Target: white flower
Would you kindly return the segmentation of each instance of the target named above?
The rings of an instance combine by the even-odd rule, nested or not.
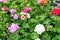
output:
[[[45,28],[43,24],[40,24],[36,25],[36,26],[34,30],[36,32],[41,35],[45,30]]]
[[[24,20],[25,18],[25,16],[23,15],[21,15],[21,19]]]
[[[19,14],[26,15],[28,13],[22,12]]]
[[[29,13],[27,13],[27,17],[30,18],[31,17]]]
[[[38,38],[36,39],[34,40],[41,40]]]

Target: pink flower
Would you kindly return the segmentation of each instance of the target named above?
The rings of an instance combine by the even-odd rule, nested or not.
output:
[[[13,14],[17,11],[15,9],[11,9],[10,12],[12,14]]]
[[[1,3],[3,0],[0,0]]]
[[[2,2],[6,3],[8,0],[2,0]]]
[[[2,9],[2,10],[6,12],[8,9],[5,5]]]
[[[24,10],[21,10],[26,13],[27,13],[33,9],[29,7],[24,7]]]
[[[42,1],[43,0],[37,0],[37,2],[39,5]]]
[[[24,7],[24,10],[27,10],[31,11],[33,9],[29,7]]]
[[[22,14],[21,19],[24,20],[25,18],[24,14],[23,16]]]
[[[17,24],[13,23],[12,24],[10,27],[7,27],[10,33],[11,32],[12,33],[19,29],[19,26]]]
[[[18,15],[14,14],[13,17],[14,19],[18,19]]]
[[[15,9],[12,9],[10,10],[11,16],[15,16],[14,15],[16,11]]]

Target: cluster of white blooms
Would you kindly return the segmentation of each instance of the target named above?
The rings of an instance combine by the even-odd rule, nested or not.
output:
[[[36,25],[36,26],[34,30],[36,32],[41,35],[45,30],[45,28],[43,24],[40,24]]]

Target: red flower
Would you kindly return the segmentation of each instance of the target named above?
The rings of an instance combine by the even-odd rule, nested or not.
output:
[[[5,5],[2,9],[2,10],[6,12],[8,9]]]
[[[58,16],[60,16],[60,8],[55,8],[52,10],[52,14]]]

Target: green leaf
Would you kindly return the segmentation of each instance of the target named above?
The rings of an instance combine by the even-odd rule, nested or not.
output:
[[[28,23],[24,23],[22,24],[23,28],[30,28],[30,27]]]
[[[51,40],[51,37],[50,36],[47,32],[42,35],[41,36],[41,40]]]
[[[52,24],[50,22],[52,21],[49,19],[47,19],[43,21],[43,24]]]
[[[12,33],[14,34],[10,34],[8,38],[8,40],[18,40],[18,34]]]
[[[31,38],[34,39],[38,38],[39,37],[37,33],[33,32],[31,35]]]

